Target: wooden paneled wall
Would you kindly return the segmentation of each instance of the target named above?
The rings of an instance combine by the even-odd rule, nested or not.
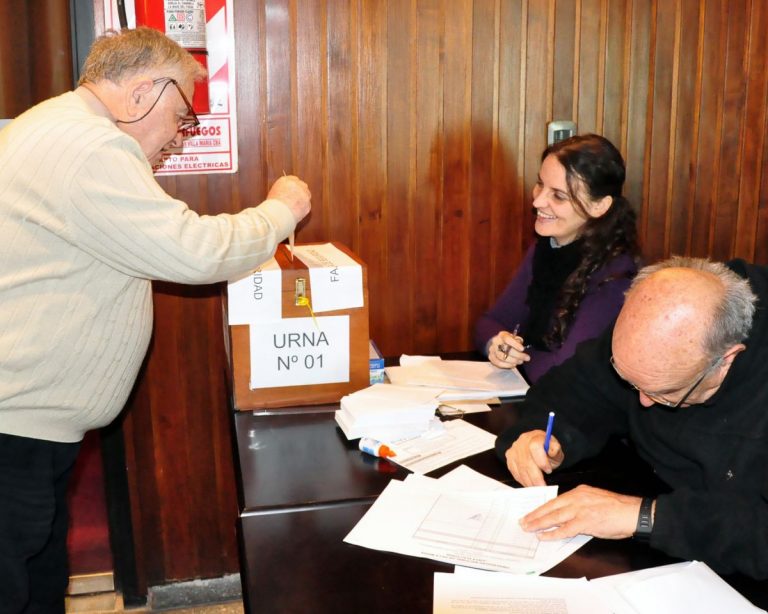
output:
[[[617,144],[628,160],[627,194],[640,213],[641,235],[648,261],[676,253],[766,260],[768,177],[766,170],[766,39],[768,8],[758,0],[334,0],[236,0],[235,6],[240,162],[239,174],[162,180],[167,189],[204,213],[233,212],[259,201],[282,172],[298,174],[310,184],[314,210],[296,235],[299,242],[338,240],[352,247],[368,264],[372,336],[386,355],[469,349],[472,323],[504,286],[533,238],[530,196],[550,119],[574,119],[580,132],[602,132]],[[224,388],[216,297],[189,290],[156,293],[157,333],[134,411],[137,437],[156,436],[139,483],[142,505],[136,521],[145,531],[144,556],[178,549],[154,570],[165,578],[210,573],[215,556],[205,538],[190,534],[175,494],[184,491],[183,506],[196,511],[220,505],[219,519],[232,519],[231,487],[223,442],[210,434],[223,434]],[[208,498],[194,472],[207,465],[216,467],[216,498]],[[221,569],[236,563],[221,520],[211,525],[226,551],[217,560]]]
[[[530,193],[545,142],[547,121],[573,118],[580,132],[598,131],[613,140],[626,156],[628,169],[626,192],[640,212],[641,236],[648,261],[674,253],[764,259],[766,230],[760,214],[768,197],[765,161],[767,6],[752,0],[422,0],[355,1],[239,0],[236,4],[241,169],[231,190],[224,180],[184,180],[209,189],[191,203],[206,212],[233,211],[258,201],[272,181],[285,171],[303,176],[313,191],[313,212],[298,233],[298,241],[339,240],[356,250],[370,266],[371,333],[386,354],[466,350],[473,321],[501,290],[533,237]]]
[[[0,4],[0,22],[2,29],[0,36],[0,118],[12,118],[31,106],[51,96],[65,92],[72,88],[72,59],[69,6],[68,0],[3,0]]]
[[[626,156],[628,171],[626,193],[640,213],[640,234],[648,262],[673,253],[768,261],[768,187],[766,125],[768,4],[758,0],[235,0],[240,171],[236,174],[162,179],[163,187],[201,213],[235,212],[262,200],[271,182],[285,171],[303,176],[313,191],[313,212],[297,233],[298,242],[338,240],[352,247],[368,264],[372,336],[387,355],[469,349],[472,323],[504,287],[533,237],[530,195],[550,119],[574,119],[580,132],[597,131],[612,139]],[[144,565],[142,582],[152,584],[172,579],[217,575],[237,568],[233,529],[235,505],[229,442],[218,287],[184,288],[165,285],[155,288],[156,332],[149,358],[130,406],[125,425],[137,554]],[[3,41],[1,78],[3,110],[8,111],[8,55],[14,49]]]

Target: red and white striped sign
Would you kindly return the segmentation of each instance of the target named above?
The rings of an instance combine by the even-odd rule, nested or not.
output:
[[[194,55],[202,40],[199,23],[204,1],[205,27],[205,41],[208,75],[208,113],[199,114],[200,126],[185,132],[183,148],[169,151],[154,168],[156,175],[232,173],[237,171],[238,165],[235,82],[234,36],[232,14],[232,0],[139,0],[141,4],[139,13],[150,23],[143,23],[159,29],[170,28],[167,35],[189,49]],[[104,0],[105,29],[119,29],[120,25],[115,0]],[[126,0],[126,14],[129,27],[135,27],[137,12],[133,0]],[[194,105],[198,107],[196,95]]]

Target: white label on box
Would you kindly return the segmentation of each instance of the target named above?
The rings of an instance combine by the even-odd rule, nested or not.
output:
[[[296,255],[308,266],[311,286],[312,308],[315,312],[322,312],[363,307],[364,303],[363,298],[362,267],[352,258],[332,244],[328,243],[322,245],[296,246]]]
[[[349,315],[311,318],[289,318],[277,321],[250,324],[251,389],[348,382],[350,378],[349,365]]]
[[[276,260],[272,258],[257,269],[236,280],[228,282],[228,316],[230,325],[249,324],[267,321],[279,320],[282,316],[282,287],[281,270]]]

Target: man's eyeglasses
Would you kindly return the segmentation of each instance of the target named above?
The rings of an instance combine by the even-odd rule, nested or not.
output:
[[[615,364],[613,356],[610,356],[610,362],[614,370],[621,379],[633,388],[656,403],[671,408],[677,408],[683,405],[683,404],[698,387],[705,378],[720,364],[722,357],[718,357],[715,361],[706,368],[682,397],[677,401],[673,401],[660,394],[650,393],[640,388],[625,378],[619,371]]]
[[[199,120],[191,104],[176,80],[169,77],[163,77],[153,80],[154,84],[165,82],[157,98],[147,112],[137,119],[128,121],[116,120],[117,123],[129,124],[138,122],[144,119],[156,106],[169,84],[173,84],[187,107],[187,112],[185,116],[178,119],[178,130],[181,131],[190,129],[199,125]]]

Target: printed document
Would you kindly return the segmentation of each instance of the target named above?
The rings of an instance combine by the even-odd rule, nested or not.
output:
[[[539,574],[554,566],[589,540],[588,536],[578,536],[572,539],[540,542],[535,534],[523,531],[518,524],[521,517],[557,495],[557,486],[512,489],[506,486],[485,491],[469,490],[455,490],[452,484],[414,474],[404,481],[392,480],[365,515],[345,538],[345,542],[374,549],[405,554],[488,570]]]
[[[588,582],[583,578],[579,580],[517,575],[460,567],[456,567],[454,573],[435,573],[433,610],[435,614],[503,613],[540,614],[678,614],[685,612],[700,614],[754,614],[765,611],[756,607],[729,585],[704,563],[694,561],[667,565],[594,579]],[[463,474],[461,480],[471,479]]]
[[[611,614],[611,610],[602,602],[600,596],[585,578],[577,579],[565,579],[486,572],[460,573],[434,573],[433,614],[468,614],[481,612],[485,614]]]
[[[390,460],[416,473],[424,474],[461,459],[493,448],[496,436],[463,420],[452,420],[443,423],[443,430],[427,433],[422,435],[389,443],[389,447],[396,453]]]

